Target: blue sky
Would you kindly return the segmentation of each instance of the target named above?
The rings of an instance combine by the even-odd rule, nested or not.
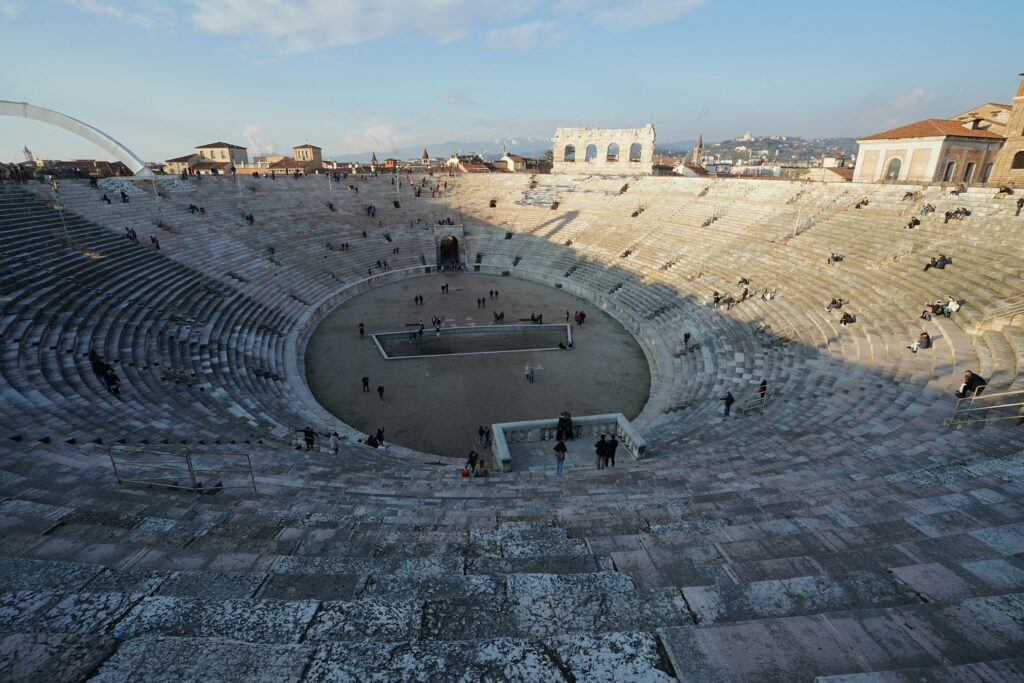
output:
[[[985,101],[1010,101],[1024,65],[1018,2],[993,0],[980,12],[947,0],[859,1],[631,0],[0,0],[0,39],[7,61],[0,75],[0,99],[24,101],[62,111],[107,131],[150,161],[186,154],[195,144],[221,140],[246,145],[252,152],[283,151],[307,141],[322,146],[328,155],[511,136],[550,137],[557,126],[637,127],[653,119],[660,142],[694,138],[699,129],[709,141],[746,133],[854,137],[922,118],[950,116]],[[95,157],[102,154],[90,144],[46,125],[0,117],[0,159],[18,159],[24,144],[43,158]],[[25,57],[12,67],[12,55]]]

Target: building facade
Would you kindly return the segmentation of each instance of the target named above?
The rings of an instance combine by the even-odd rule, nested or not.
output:
[[[858,139],[859,151],[853,179],[858,182],[901,182],[1024,185],[1024,73],[1021,78],[1016,95],[1011,104],[987,103],[947,119],[927,119]]]
[[[968,128],[958,121],[943,119],[925,119],[911,124],[858,139],[859,149],[854,175],[855,182],[953,182],[957,183],[990,182],[997,154],[1005,139],[994,131]]]

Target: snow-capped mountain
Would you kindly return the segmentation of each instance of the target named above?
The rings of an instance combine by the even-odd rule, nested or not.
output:
[[[419,158],[425,147],[432,158],[446,158],[452,154],[477,154],[487,159],[496,159],[502,156],[504,148],[507,152],[524,156],[539,157],[552,148],[550,139],[530,136],[512,136],[483,141],[453,141],[405,147],[390,150],[378,149],[356,154],[333,155],[329,158],[339,161],[368,161],[374,152],[379,160],[389,157],[405,160]]]

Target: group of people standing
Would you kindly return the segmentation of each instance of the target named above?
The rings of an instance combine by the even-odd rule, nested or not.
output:
[[[558,436],[553,450],[555,457],[555,471],[557,476],[562,476],[564,464],[568,451],[565,442],[565,438],[573,439],[571,419],[566,411],[559,417]],[[610,466],[614,468],[616,452],[619,444],[614,430],[609,439],[607,434],[601,433],[598,440],[594,445],[597,469],[605,469]],[[563,429],[564,423],[568,423],[568,432]]]

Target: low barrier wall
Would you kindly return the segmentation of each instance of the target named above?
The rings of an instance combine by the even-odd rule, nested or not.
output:
[[[552,419],[492,424],[492,450],[493,466],[503,472],[511,471],[513,466],[509,443],[552,441],[557,437],[558,418]],[[620,413],[572,417],[574,438],[578,438],[615,433],[622,447],[637,460],[646,457],[647,443],[635,430],[631,423]]]

